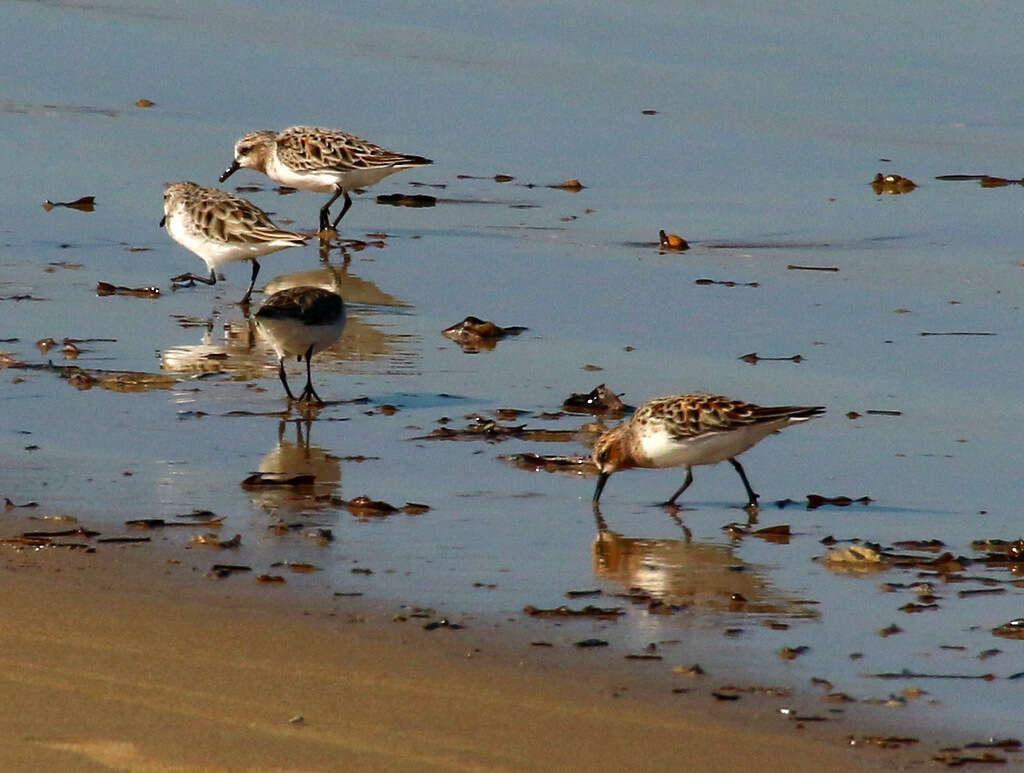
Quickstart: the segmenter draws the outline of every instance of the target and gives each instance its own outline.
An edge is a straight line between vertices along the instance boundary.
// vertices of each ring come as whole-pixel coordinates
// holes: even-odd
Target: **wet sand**
[[[594,667],[593,653],[532,647],[521,637],[477,621],[462,629],[424,630],[421,622],[393,622],[392,612],[349,598],[330,603],[300,602],[284,588],[198,578],[188,563],[154,563],[150,548],[118,547],[93,554],[5,549],[1,573],[5,594],[5,625],[0,629],[3,675],[0,685],[0,768],[7,771],[50,770],[72,771],[589,770],[648,769],[805,771],[889,768],[903,752],[850,748],[843,740],[852,727],[798,727],[777,714],[778,701],[756,700],[717,705],[708,694],[671,695],[667,682],[659,686],[660,696],[634,691],[623,668]]]

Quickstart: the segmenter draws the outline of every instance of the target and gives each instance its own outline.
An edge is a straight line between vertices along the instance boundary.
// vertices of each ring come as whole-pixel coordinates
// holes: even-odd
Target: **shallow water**
[[[117,534],[127,518],[167,517],[205,507],[224,517],[223,538],[240,532],[244,546],[228,558],[265,570],[274,560],[310,561],[324,569],[309,586],[438,608],[455,617],[491,619],[564,603],[567,589],[602,588],[599,605],[629,607],[622,621],[552,628],[559,643],[596,629],[622,651],[669,639],[666,658],[720,672],[751,662],[750,678],[801,685],[818,675],[857,698],[878,698],[917,683],[942,705],[913,702],[902,715],[971,734],[1016,735],[1021,646],[988,631],[1019,614],[1020,589],[1008,584],[1001,596],[957,597],[978,582],[938,587],[939,611],[899,612],[913,593],[882,593],[879,582],[913,582],[915,571],[840,576],[821,565],[822,539],[941,539],[952,553],[970,555],[972,538],[1019,538],[1022,315],[1019,188],[934,180],[939,174],[978,173],[1018,177],[1024,122],[1017,100],[1009,6],[987,5],[967,20],[945,21],[921,2],[809,12],[644,5],[622,20],[602,5],[521,3],[488,13],[451,4],[424,16],[400,3],[353,5],[344,24],[322,24],[335,13],[312,1],[280,18],[275,6],[225,3],[199,17],[148,4],[5,3],[7,48],[19,68],[0,95],[0,145],[8,184],[0,188],[0,347],[28,364],[65,364],[58,346],[42,354],[34,343],[45,336],[110,339],[79,344],[81,368],[170,374],[174,387],[141,391],[77,390],[52,370],[10,368],[0,374],[0,494]],[[315,244],[268,255],[256,286],[309,282],[340,286],[351,310],[349,329],[335,351],[313,363],[317,391],[332,402],[307,425],[284,402],[272,357],[237,306],[249,268],[228,265],[224,284],[171,291],[168,277],[203,265],[158,229],[163,183],[181,178],[214,185],[242,132],[301,122],[342,127],[399,150],[431,156],[436,164],[389,178],[356,200],[343,225],[346,239],[386,231],[384,246],[319,255]],[[587,417],[537,418],[603,381],[634,405],[658,394],[707,389],[762,403],[825,404],[828,416],[767,440],[742,458],[764,505],[758,525],[790,524],[789,544],[730,538],[720,527],[744,519],[741,485],[729,468],[698,468],[677,521],[652,505],[680,485],[677,471],[616,474],[602,499],[603,541],[589,506],[593,480],[520,470],[496,458],[510,453],[585,453],[582,444],[422,440],[445,416],[456,429],[499,408],[520,408],[529,427],[576,429]],[[314,495],[427,503],[429,513],[358,519],[334,503],[241,487],[249,473],[274,468],[316,471]],[[262,186],[246,196],[295,229],[313,229],[320,194],[277,195],[266,179],[245,171],[231,181]],[[466,354],[439,331],[469,314],[530,329],[486,352]],[[863,674],[902,670],[998,675],[995,681],[878,681]],[[610,596],[638,585],[688,609],[660,616]],[[920,183],[909,195],[876,195],[868,184],[877,171],[902,173]],[[377,206],[374,194],[425,193],[451,200],[425,209]],[[159,300],[95,296],[96,282],[162,288]],[[331,544],[267,529],[277,519],[333,529]],[[872,497],[872,504],[804,510],[808,493]],[[660,227],[692,240],[690,252],[662,254],[655,244]],[[39,205],[92,194],[92,213]],[[154,538],[184,547],[192,530],[176,528]],[[803,362],[742,362],[748,354],[804,357]],[[587,187],[577,193],[543,187],[576,177]],[[973,566],[965,574],[1009,581],[1011,574]],[[809,645],[794,662],[779,659],[779,647]],[[730,609],[734,591],[764,612]],[[198,567],[223,560],[225,553],[192,554]],[[757,287],[694,284],[697,279],[760,283]],[[992,336],[921,336],[922,332],[987,332]],[[838,272],[789,270],[788,265],[837,266]],[[882,639],[877,632],[895,621],[906,632]],[[893,40],[877,39],[881,19]]]

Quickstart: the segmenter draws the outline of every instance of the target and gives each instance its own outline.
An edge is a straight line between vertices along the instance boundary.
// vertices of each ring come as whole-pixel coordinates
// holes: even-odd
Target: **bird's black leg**
[[[759,495],[752,490],[744,470],[740,463],[734,458],[730,458],[729,461],[736,470],[740,477],[744,485],[749,499],[747,507],[758,507],[758,499]]]
[[[312,343],[307,350],[304,356],[306,360],[307,368],[307,383],[300,398],[299,402],[314,401],[319,404],[323,404],[322,400],[316,392],[312,384],[311,377],[311,358],[314,347]]]
[[[326,230],[331,227],[329,209],[332,204],[336,201],[338,197],[345,193],[343,189],[339,186],[331,198],[320,210],[320,230]],[[347,193],[345,194],[347,201],[348,199]]]
[[[211,286],[216,284],[216,275],[215,270],[211,268],[209,277],[204,277],[196,275],[190,272],[173,277],[169,280],[176,283],[189,281],[193,282],[197,281]]]
[[[255,281],[260,269],[260,265],[258,261],[254,259],[251,259],[252,266],[251,281],[249,286],[243,298],[240,302],[240,305],[245,306],[249,304]]]
[[[279,359],[279,377],[284,387],[289,400],[294,400],[296,399],[290,389],[287,380],[284,365],[284,356]]]
[[[352,204],[352,202],[348,192],[341,189],[344,196],[344,205],[340,214],[335,219],[331,227],[336,229],[338,223],[344,216]]]
[[[693,481],[692,468],[689,466],[686,467],[686,477],[681,487],[663,504],[669,506],[674,505],[677,498],[690,486]]]

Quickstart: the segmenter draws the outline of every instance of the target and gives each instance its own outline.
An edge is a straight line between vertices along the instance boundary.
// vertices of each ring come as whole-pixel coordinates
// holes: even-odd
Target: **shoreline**
[[[249,578],[203,579],[199,569],[154,545],[105,545],[95,552],[4,548],[1,575],[6,590],[5,619],[0,646],[5,667],[0,765],[4,770],[263,771],[396,770],[613,770],[636,764],[638,754],[650,770],[676,768],[683,759],[692,770],[721,770],[753,765],[765,771],[889,769],[931,757],[927,740],[908,749],[851,748],[847,737],[872,735],[891,725],[851,711],[840,721],[796,721],[779,714],[779,708],[809,703],[795,694],[785,699],[743,691],[735,701],[717,701],[709,694],[725,680],[715,677],[652,677],[649,665],[563,646],[530,646],[552,629],[549,623],[468,619],[466,627],[425,630],[422,619],[395,623],[395,607],[358,598],[305,594],[301,587],[266,586]]]

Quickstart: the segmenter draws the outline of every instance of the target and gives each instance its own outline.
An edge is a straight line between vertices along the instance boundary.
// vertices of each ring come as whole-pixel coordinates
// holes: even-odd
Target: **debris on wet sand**
[[[101,297],[116,295],[130,296],[144,298],[160,298],[161,292],[156,286],[131,288],[101,281],[97,283],[96,294]]]
[[[688,250],[690,246],[688,242],[677,234],[673,233],[668,233],[664,230],[659,230],[659,243],[661,250],[681,252]]]
[[[912,180],[897,174],[889,174],[877,173],[871,182],[871,186],[876,194],[880,195],[885,194],[895,195],[908,193],[914,190],[917,186]]]
[[[43,207],[47,212],[58,207],[73,209],[85,212],[92,212],[95,208],[95,196],[84,196],[72,201],[60,202],[53,202],[49,200],[44,201]]]
[[[618,418],[627,412],[631,412],[633,408],[624,404],[617,393],[607,388],[602,382],[588,393],[573,393],[562,402],[562,409],[569,412],[593,414],[599,416],[611,415]]]
[[[511,336],[517,336],[528,329],[520,326],[501,327],[490,321],[470,315],[460,322],[452,325],[441,332],[444,336],[457,343],[468,353],[476,353],[481,351],[494,349],[498,341]]]

